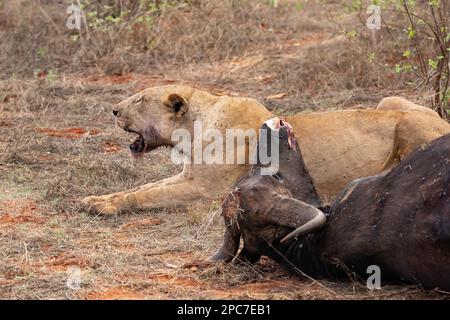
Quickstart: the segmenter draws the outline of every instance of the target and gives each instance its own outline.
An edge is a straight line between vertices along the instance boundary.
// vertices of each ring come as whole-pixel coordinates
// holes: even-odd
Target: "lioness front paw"
[[[112,201],[106,196],[91,196],[83,199],[82,202],[87,208],[90,212],[95,214],[110,215],[118,214],[120,212],[120,208],[117,202],[118,201]]]

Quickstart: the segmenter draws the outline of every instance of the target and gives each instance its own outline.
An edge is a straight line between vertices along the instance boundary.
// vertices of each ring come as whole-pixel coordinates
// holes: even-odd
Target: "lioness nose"
[[[117,116],[119,112],[116,110],[114,110],[112,111],[114,116]]]

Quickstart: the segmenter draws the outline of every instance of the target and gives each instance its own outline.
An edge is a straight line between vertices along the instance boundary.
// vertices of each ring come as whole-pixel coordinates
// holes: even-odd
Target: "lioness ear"
[[[167,101],[164,104],[171,109],[175,113],[177,117],[180,117],[184,115],[188,110],[188,104],[187,100],[183,97],[177,94],[171,94],[167,97]]]

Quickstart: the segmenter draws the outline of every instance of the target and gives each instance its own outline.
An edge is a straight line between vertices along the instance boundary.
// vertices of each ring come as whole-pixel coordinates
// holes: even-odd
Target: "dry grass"
[[[89,215],[79,204],[85,195],[109,193],[157,180],[177,172],[180,168],[170,162],[167,150],[152,152],[141,163],[132,163],[126,151],[126,134],[113,127],[112,105],[147,86],[171,83],[188,83],[214,92],[255,97],[279,114],[355,106],[372,107],[383,96],[399,92],[399,88],[367,71],[374,68],[340,37],[332,23],[321,15],[322,6],[309,0],[300,11],[292,1],[275,9],[263,1],[229,1],[218,6],[216,2],[204,1],[166,11],[160,19],[161,32],[152,50],[142,51],[135,47],[127,53],[125,47],[130,39],[119,42],[104,55],[98,50],[88,53],[79,44],[68,42],[68,32],[54,33],[51,29],[63,22],[64,4],[41,6],[48,15],[32,22],[26,14],[35,4],[22,5],[18,1],[11,7],[0,1],[0,68],[0,144],[0,298],[23,299],[85,299],[182,298],[207,299],[211,298],[312,299],[374,299],[447,298],[443,294],[414,287],[386,286],[381,292],[369,292],[361,283],[347,282],[312,281],[285,272],[267,259],[253,266],[218,265],[206,268],[182,268],[183,264],[208,257],[220,244],[223,228],[217,212],[220,202],[196,203],[187,208],[150,210],[109,217]],[[65,285],[69,266],[78,266],[83,274],[81,290],[71,290]],[[109,64],[117,58],[124,66],[122,75],[104,75]],[[57,70],[55,75],[41,74],[34,77],[33,72],[37,68],[42,71]],[[21,16],[13,15],[19,8],[25,13]],[[105,40],[95,45],[112,45]],[[282,98],[272,97],[281,93]]]
[[[0,168],[1,183],[0,188],[0,253],[0,297],[20,299],[67,298],[85,299],[148,298],[231,298],[298,299],[324,298],[329,299],[402,298],[441,298],[446,296],[412,287],[388,286],[381,292],[371,293],[359,283],[336,283],[320,281],[327,289],[315,282],[288,274],[266,259],[254,266],[217,265],[204,269],[183,269],[182,264],[206,258],[215,251],[221,241],[222,223],[217,213],[219,202],[196,203],[185,209],[157,210],[130,213],[112,217],[100,217],[87,214],[79,205],[81,197],[90,194],[101,194],[132,187],[150,181],[158,180],[180,169],[169,161],[167,149],[152,153],[141,163],[133,164],[126,153],[124,134],[113,127],[109,106],[135,90],[133,83],[105,85],[99,85],[66,80],[57,83],[45,83],[34,81],[4,81],[0,85],[9,96],[2,100],[0,126],[2,153]],[[69,266],[78,266],[82,272],[82,286],[80,290],[71,290],[66,285],[67,276],[66,271]]]

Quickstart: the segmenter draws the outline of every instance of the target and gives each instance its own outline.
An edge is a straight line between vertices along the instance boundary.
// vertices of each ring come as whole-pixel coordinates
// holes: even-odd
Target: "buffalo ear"
[[[178,94],[173,93],[168,96],[166,101],[164,103],[167,107],[171,109],[176,115],[178,117],[180,117],[184,115],[188,110],[189,106],[188,107],[188,102],[185,98]]]

